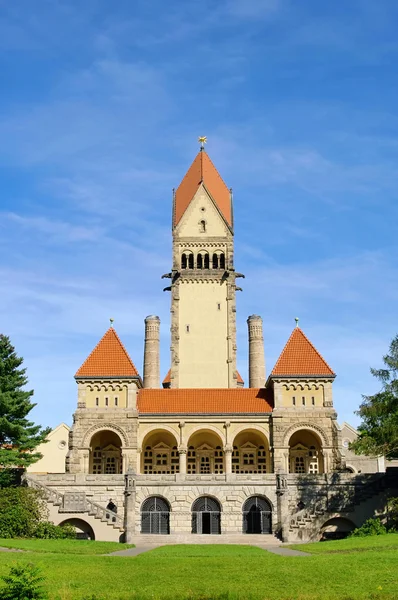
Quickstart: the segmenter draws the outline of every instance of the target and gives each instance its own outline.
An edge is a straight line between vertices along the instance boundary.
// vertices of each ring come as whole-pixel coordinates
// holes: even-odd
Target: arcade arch
[[[307,473],[316,474],[324,472],[324,467],[322,447],[322,443],[320,438],[314,431],[307,429],[300,429],[291,435],[289,442],[289,472],[299,474],[303,474]]]
[[[121,439],[117,433],[113,431],[104,429],[96,432],[91,438],[89,448],[89,473],[94,474],[119,474],[123,472],[122,457],[122,443]]]
[[[224,472],[224,457],[223,444],[221,439],[215,432],[208,430],[199,430],[190,436],[187,449],[187,474],[209,474],[211,473],[220,474]]]
[[[76,534],[76,539],[87,540],[95,540],[95,535],[91,525],[82,519],[75,518],[71,518],[63,521],[58,525],[62,526],[67,524],[74,527]]]
[[[141,473],[148,474],[173,474],[179,472],[179,457],[177,441],[173,434],[168,431],[158,429],[148,433],[143,442],[142,446],[141,469]]]
[[[271,471],[271,467],[268,440],[260,431],[249,429],[242,431],[236,435],[233,442],[232,469],[232,473],[265,473]]]

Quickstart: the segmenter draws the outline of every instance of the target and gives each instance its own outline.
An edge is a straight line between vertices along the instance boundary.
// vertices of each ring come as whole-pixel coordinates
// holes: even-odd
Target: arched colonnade
[[[137,472],[144,474],[180,474],[197,475],[232,473],[237,474],[264,474],[274,472],[268,438],[260,429],[249,428],[236,432],[229,444],[216,429],[209,426],[192,432],[185,444],[181,444],[172,430],[158,428],[150,431],[145,435],[138,453]],[[291,433],[286,441],[287,459],[286,471],[295,474],[319,474],[327,471],[324,448],[325,442],[317,431],[303,427]],[[85,472],[98,475],[119,474],[126,472],[124,448],[126,444],[121,434],[115,430],[105,428],[94,432],[89,439]]]

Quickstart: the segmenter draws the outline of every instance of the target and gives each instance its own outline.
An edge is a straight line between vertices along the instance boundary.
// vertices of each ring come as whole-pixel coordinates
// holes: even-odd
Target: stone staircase
[[[124,532],[123,520],[121,516],[100,505],[85,497],[84,498],[84,507],[78,510],[68,508],[68,504],[65,501],[65,495],[56,490],[37,481],[32,477],[28,475],[25,475],[24,480],[28,486],[34,489],[40,490],[43,494],[47,502],[59,508],[59,512],[66,514],[79,512],[80,513],[86,513],[96,519],[121,532]]]
[[[348,484],[344,485],[340,484],[335,489],[331,489],[329,495],[322,493],[316,498],[312,507],[303,509],[299,511],[290,519],[289,530],[290,537],[295,534],[301,539],[303,534],[298,534],[299,531],[307,530],[309,538],[312,532],[318,534],[319,530],[320,521],[324,522],[329,519],[340,515],[347,518],[356,511],[358,507],[373,499],[379,498],[384,494],[389,482],[384,472],[371,475],[367,475],[366,480],[361,476],[353,485]]]

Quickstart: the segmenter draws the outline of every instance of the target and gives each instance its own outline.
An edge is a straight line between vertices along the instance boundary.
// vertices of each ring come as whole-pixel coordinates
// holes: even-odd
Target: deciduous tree
[[[360,437],[350,446],[357,454],[364,454],[377,456],[382,455],[389,459],[398,458],[398,334],[390,344],[389,353],[382,357],[385,367],[381,369],[371,369],[371,373],[381,382],[382,390],[371,396],[363,396],[363,401],[357,413],[363,421],[358,428]]]

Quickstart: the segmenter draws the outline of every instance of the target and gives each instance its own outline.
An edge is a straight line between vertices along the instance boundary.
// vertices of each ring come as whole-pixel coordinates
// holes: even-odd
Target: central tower
[[[231,388],[237,386],[236,358],[236,290],[233,254],[233,224],[232,195],[205,151],[203,146],[174,194],[172,226],[173,236],[173,262],[170,287],[171,295],[171,363],[170,384],[171,388]]]

